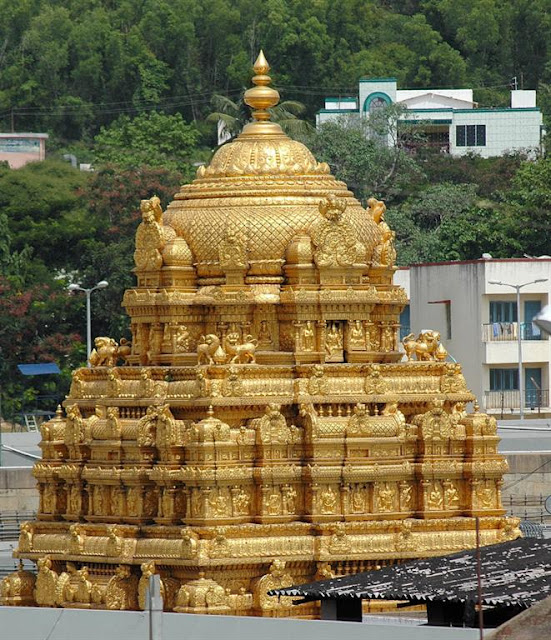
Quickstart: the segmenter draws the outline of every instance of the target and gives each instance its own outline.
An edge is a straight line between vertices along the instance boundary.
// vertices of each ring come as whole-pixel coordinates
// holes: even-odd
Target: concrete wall
[[[467,385],[479,399],[483,396],[481,367],[482,355],[482,344],[480,338],[480,327],[481,281],[482,273],[478,262],[419,265],[410,266],[410,289],[411,325],[412,331],[417,333],[425,329],[439,330],[443,342],[450,355],[462,364]],[[451,322],[451,337],[447,336],[446,308],[445,300],[450,300]]]
[[[45,157],[45,142],[49,134],[17,133],[0,133],[0,161],[7,161],[11,169],[15,169],[19,168],[30,162],[42,161]]]
[[[28,467],[2,467],[0,470],[0,514],[8,511],[27,512],[36,512],[38,508],[38,493],[35,480],[32,474],[32,468]]]
[[[502,492],[505,497],[510,495],[514,497],[535,496],[542,496],[544,498],[551,494],[551,452],[545,452],[537,453],[533,452],[528,452],[524,453],[511,453],[506,455],[509,465],[509,472],[505,477]]]
[[[522,284],[537,279],[547,278],[547,282],[529,284],[521,289],[519,317],[520,323],[524,322],[524,303],[528,300],[540,300],[542,308],[549,303],[549,293],[551,289],[551,261],[547,259],[536,260],[484,261],[484,287],[482,299],[482,323],[489,323],[489,307],[491,301],[509,301],[516,302],[516,293],[513,288],[489,283],[489,281],[499,281],[514,284]],[[489,375],[490,365],[500,367],[518,367],[518,349],[516,341],[486,343],[482,374],[484,388],[489,390]],[[542,367],[542,389],[549,389],[551,358],[551,339],[522,341],[522,353],[524,366]]]
[[[490,389],[490,368],[514,368],[518,362],[518,349],[516,340],[483,342],[483,325],[489,323],[489,307],[491,301],[517,300],[513,288],[489,283],[489,281],[499,281],[514,284],[522,284],[536,279],[547,278],[547,282],[531,284],[521,289],[520,321],[524,322],[524,301],[529,300],[540,300],[542,307],[548,304],[551,287],[551,259],[488,260],[414,265],[409,269],[411,320],[412,331],[418,332],[423,329],[435,329],[440,331],[445,346],[453,357],[461,362],[468,386],[479,399],[480,404],[484,408],[484,392]],[[542,389],[549,389],[551,378],[551,339],[524,340],[522,344],[524,366],[542,368]],[[445,304],[429,304],[429,302],[450,300],[452,337],[447,339]]]
[[[436,89],[426,88],[428,89],[398,89],[396,93],[396,99],[398,102],[417,98],[428,95],[434,95],[460,101],[473,102],[473,89],[444,89],[440,88]]]
[[[364,80],[360,80],[359,85],[359,97],[358,106],[360,114],[364,112],[364,105],[367,98],[374,93],[381,93],[387,95],[390,99],[392,103],[396,102],[397,81],[393,78],[379,78],[381,79]]]
[[[280,640],[284,638],[299,638],[303,640],[334,640],[337,636],[342,640],[364,640],[371,637],[381,640],[475,640],[479,633],[477,629],[455,629],[439,627],[344,622],[312,621],[163,613],[158,633],[150,634],[150,617],[148,612],[132,612],[98,611],[78,609],[61,609],[0,607],[0,624],[3,630],[2,637],[29,640],[94,640],[101,638],[123,640],[205,640],[222,637],[226,640],[242,640],[246,638],[261,638],[265,640]]]
[[[399,267],[394,274],[393,280],[393,284],[400,286],[404,289],[409,300],[410,296],[410,280],[409,267]]]
[[[481,109],[454,111],[450,133],[450,154],[455,155],[465,155],[473,152],[485,157],[497,156],[515,149],[539,149],[541,137],[542,115],[540,111],[535,109]],[[462,147],[456,146],[456,129],[457,125],[486,125],[486,146]]]

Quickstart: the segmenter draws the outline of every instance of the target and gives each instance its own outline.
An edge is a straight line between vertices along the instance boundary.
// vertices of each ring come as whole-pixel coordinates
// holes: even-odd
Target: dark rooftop
[[[271,591],[269,595],[282,595],[302,598],[306,601],[332,599],[371,599],[404,600],[412,602],[442,601],[453,602],[477,601],[476,549],[447,556],[411,561],[377,570]],[[530,538],[511,541],[481,548],[482,601],[484,605],[504,607],[529,607],[534,603],[551,595],[551,541]]]

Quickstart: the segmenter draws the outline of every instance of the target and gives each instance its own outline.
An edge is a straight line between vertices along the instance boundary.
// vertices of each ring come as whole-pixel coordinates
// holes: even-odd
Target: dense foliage
[[[364,202],[372,195],[386,199],[389,223],[396,231],[399,263],[478,258],[486,251],[497,257],[550,254],[551,159],[544,157],[531,161],[519,154],[485,160],[477,156],[455,158],[420,148],[414,156],[408,150],[416,132],[395,127],[399,112],[388,112],[384,121],[331,123],[313,132],[313,115],[327,95],[355,95],[360,76],[395,76],[401,87],[473,87],[480,106],[507,106],[513,76],[521,88],[536,89],[545,118],[551,114],[551,0],[267,0],[263,3],[246,0],[0,0],[0,130],[48,131],[49,160],[14,171],[0,165],[0,396],[2,414],[11,416],[25,407],[52,407],[52,396],[61,398],[67,390],[70,370],[85,361],[85,302],[83,294],[68,295],[66,285],[72,281],[88,287],[105,278],[110,286],[93,294],[93,335],[128,336],[128,321],[120,304],[124,289],[132,285],[132,253],[140,199],[157,193],[165,206],[181,183],[191,180],[196,165],[208,160],[216,141],[216,122],[220,114],[230,130],[238,129],[248,115],[242,101],[243,88],[249,85],[251,63],[262,46],[273,68],[273,79],[284,100],[273,115],[291,135],[301,137]],[[60,365],[63,376],[25,379],[17,372],[17,363],[53,361]],[[95,172],[81,172],[60,159],[66,152],[94,165]],[[385,135],[392,135],[395,145],[383,146]]]
[[[72,281],[91,288],[100,280],[108,279],[109,287],[92,295],[93,335],[129,336],[127,319],[121,307],[123,291],[132,285],[133,249],[135,229],[138,223],[140,200],[156,193],[166,204],[184,178],[178,171],[144,166],[129,169],[108,164],[90,175],[54,160],[32,164],[16,171],[0,167],[0,389],[3,415],[12,416],[23,409],[50,408],[67,392],[71,370],[85,362],[85,298],[83,294],[70,295],[65,287]],[[25,378],[17,371],[17,364],[56,361],[63,375]]]
[[[124,113],[135,113],[152,108],[181,113],[187,122],[200,120],[208,113],[212,93],[238,98],[249,77],[251,63],[262,46],[274,68],[274,78],[285,98],[305,103],[311,118],[325,94],[355,92],[359,76],[395,76],[402,87],[475,86],[477,90],[476,100],[494,107],[507,102],[507,86],[514,75],[525,88],[540,88],[542,99],[551,102],[547,86],[551,79],[551,0],[365,0],[267,0],[262,3],[251,0],[112,0],[0,0],[0,113],[2,126],[9,128],[13,116],[17,130],[48,130],[65,139],[91,138],[104,126]]]

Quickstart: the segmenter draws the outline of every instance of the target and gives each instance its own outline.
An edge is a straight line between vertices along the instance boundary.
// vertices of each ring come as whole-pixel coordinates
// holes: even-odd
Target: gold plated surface
[[[192,184],[184,186],[163,214],[158,197],[143,201],[134,254],[137,286],[125,293],[124,304],[131,319],[132,342],[98,336],[89,367],[74,372],[70,393],[54,419],[42,425],[42,460],[33,468],[40,494],[38,520],[22,525],[17,556],[38,562],[37,578],[21,569],[2,581],[1,602],[7,604],[143,610],[148,577],[160,573],[165,609],[179,612],[279,616],[297,615],[289,599],[266,596],[269,589],[367,569],[410,558],[447,553],[475,546],[475,516],[480,518],[483,545],[518,537],[518,521],[505,518],[499,491],[508,465],[497,451],[496,421],[477,410],[467,415],[465,405],[474,401],[458,364],[448,362],[438,333],[427,331],[404,339],[405,357],[398,347],[399,314],[407,301],[404,291],[394,284],[394,235],[384,220],[385,204],[371,198],[367,211],[302,144],[290,140],[269,119],[268,108],[277,103],[278,93],[269,88],[268,65],[262,53],[255,66],[254,88],[245,94],[255,119],[236,140],[224,145]],[[317,615],[314,603],[302,608],[301,615]]]

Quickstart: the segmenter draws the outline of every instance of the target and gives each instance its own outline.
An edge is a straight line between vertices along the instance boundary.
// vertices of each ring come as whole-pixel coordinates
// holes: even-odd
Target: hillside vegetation
[[[120,306],[123,290],[132,285],[133,238],[138,221],[139,201],[157,192],[165,207],[180,184],[192,180],[197,163],[208,162],[216,143],[216,128],[209,115],[224,107],[234,123],[243,122],[242,92],[250,83],[252,61],[262,46],[273,68],[272,75],[286,108],[273,115],[299,135],[364,202],[371,194],[387,200],[389,221],[396,231],[399,263],[478,258],[485,251],[497,257],[550,254],[551,160],[544,156],[529,162],[521,153],[486,160],[476,157],[455,158],[422,150],[412,157],[401,138],[396,148],[381,147],[378,136],[365,136],[366,123],[328,124],[319,131],[297,125],[297,119],[311,124],[326,95],[355,95],[360,76],[395,76],[401,88],[473,87],[480,106],[508,106],[512,78],[516,76],[519,88],[535,89],[546,120],[551,113],[551,0],[339,0],[233,0],[0,0],[0,130],[49,132],[48,160],[15,171],[0,165],[0,389],[3,415],[12,415],[25,407],[52,407],[52,397],[40,401],[37,396],[63,396],[71,369],[85,362],[84,296],[68,296],[66,286],[73,281],[89,287],[106,278],[110,287],[93,295],[93,335],[129,336],[127,320]],[[22,379],[16,363],[56,360],[64,372],[60,380]],[[80,162],[92,162],[95,172],[82,173],[61,160],[64,153],[74,153]]]

